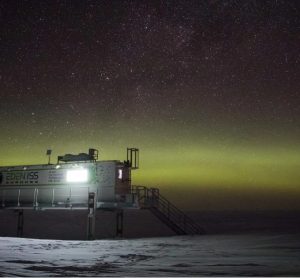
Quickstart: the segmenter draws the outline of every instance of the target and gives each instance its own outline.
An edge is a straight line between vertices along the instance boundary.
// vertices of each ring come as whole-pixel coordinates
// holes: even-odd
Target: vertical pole
[[[68,197],[69,201],[67,205],[67,206],[71,208],[72,208],[72,187],[70,187],[69,195],[69,199]]]
[[[121,209],[122,210],[117,210],[116,217],[116,236],[118,237],[122,237],[123,235],[123,220],[124,216],[123,214],[123,210]]]
[[[51,149],[47,149],[46,155],[48,155],[48,164],[50,165],[51,156],[52,150]]]
[[[17,205],[19,208],[20,204],[20,199],[21,189],[19,189],[18,194],[18,201]]]
[[[4,209],[5,205],[5,190],[1,191],[3,192],[2,199],[2,206]]]
[[[95,194],[94,192],[90,192],[88,196],[88,210],[87,229],[87,240],[91,240],[95,239],[95,212],[96,212],[95,208],[96,204],[95,199]]]
[[[22,237],[23,235],[23,231],[24,219],[24,215],[23,208],[22,210],[18,210],[18,217],[17,232],[17,237]]]
[[[39,206],[38,199],[39,190],[37,187],[36,192],[36,207],[38,207]]]
[[[54,200],[55,196],[55,190],[53,187],[52,196],[52,207],[56,206],[54,204],[54,202],[55,198]]]
[[[36,193],[36,189],[35,187],[33,194],[34,192],[33,197],[33,207],[35,207],[35,197]]]
[[[38,188],[35,188],[34,191],[34,200],[33,205],[34,209],[37,209],[38,207]]]

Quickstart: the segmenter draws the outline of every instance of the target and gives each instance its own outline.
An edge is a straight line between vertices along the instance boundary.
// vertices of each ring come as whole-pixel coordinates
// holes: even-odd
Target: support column
[[[18,212],[18,216],[17,231],[17,237],[22,237],[23,235],[24,218],[24,213],[23,209],[21,210],[16,211]]]
[[[122,237],[123,235],[123,220],[124,216],[122,208],[121,210],[117,210],[116,217],[116,236],[118,237]]]
[[[87,240],[91,240],[95,239],[95,225],[96,207],[95,194],[94,192],[90,192],[88,196],[88,210],[87,229]]]

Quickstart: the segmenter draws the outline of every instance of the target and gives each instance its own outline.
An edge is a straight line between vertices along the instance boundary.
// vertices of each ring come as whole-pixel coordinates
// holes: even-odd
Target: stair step
[[[169,219],[163,214],[158,210],[156,208],[152,207],[151,209],[150,207],[150,211],[164,223],[176,233],[176,234],[181,235],[186,235],[187,233],[178,225],[174,222],[173,222]]]
[[[205,234],[204,230],[200,227],[190,218],[186,214],[180,210],[164,197],[160,194],[158,188],[149,188],[142,186],[137,186],[134,190],[138,197],[139,202],[142,209],[148,209],[158,218],[170,228],[178,235],[193,234]]]

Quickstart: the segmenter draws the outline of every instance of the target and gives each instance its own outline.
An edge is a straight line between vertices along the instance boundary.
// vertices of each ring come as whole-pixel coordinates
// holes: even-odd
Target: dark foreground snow
[[[47,240],[4,237],[0,238],[0,276],[220,276],[300,276],[300,234],[294,233],[292,234],[249,234],[193,236],[181,236],[119,240],[74,241],[56,240]]]

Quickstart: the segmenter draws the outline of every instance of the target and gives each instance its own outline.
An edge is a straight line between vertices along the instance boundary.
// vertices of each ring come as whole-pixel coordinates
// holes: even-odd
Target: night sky
[[[162,193],[183,209],[300,209],[300,114],[299,79],[300,14],[298,1],[289,0],[167,1],[26,1],[1,0],[0,5],[0,165],[14,165],[47,163],[46,150],[52,148],[54,163],[58,154],[86,152],[90,146],[99,149],[101,159],[125,159],[126,147],[140,147],[140,169],[133,174],[133,183],[159,187]]]

